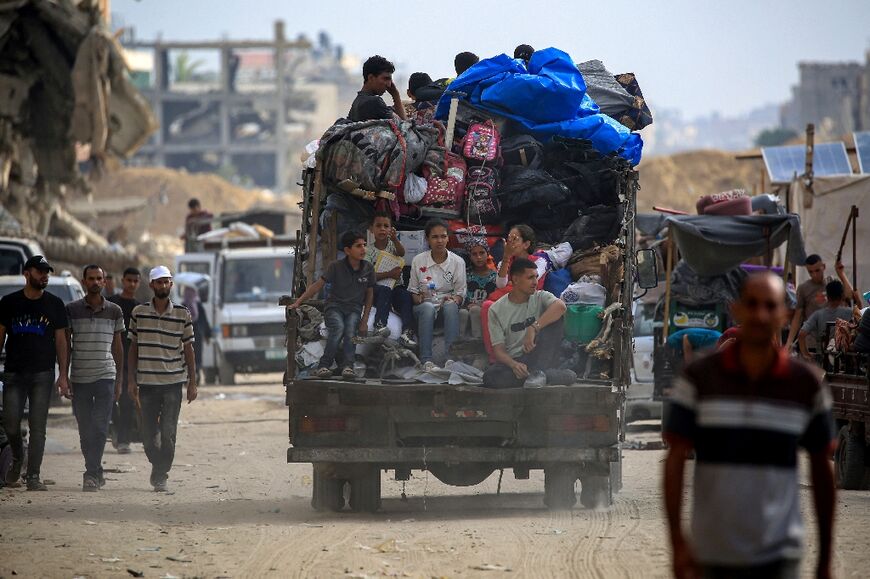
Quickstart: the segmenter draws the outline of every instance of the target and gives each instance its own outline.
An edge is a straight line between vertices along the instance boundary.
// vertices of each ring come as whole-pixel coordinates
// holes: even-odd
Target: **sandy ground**
[[[70,409],[55,409],[49,431],[49,454],[44,458],[43,477],[57,481],[47,493],[30,493],[17,489],[0,489],[0,577],[130,577],[134,571],[152,577],[667,577],[669,568],[659,485],[662,451],[625,450],[624,488],[611,509],[550,513],[542,507],[543,474],[534,471],[529,481],[515,481],[506,471],[500,496],[496,495],[498,475],[470,489],[448,487],[424,473],[416,473],[406,487],[407,500],[401,499],[402,483],[384,478],[384,512],[374,515],[316,513],[310,508],[311,466],[286,464],[287,416],[281,385],[248,385],[229,389],[203,388],[200,400],[183,409],[175,468],[170,475],[170,494],[155,494],[148,485],[149,465],[139,444],[131,455],[117,455],[109,445],[105,458],[109,484],[97,494],[80,492],[82,462]],[[837,577],[865,577],[870,566],[867,538],[870,527],[870,492],[844,492],[839,495],[836,568]],[[634,429],[629,434],[630,440],[655,440],[652,429]],[[805,514],[811,515],[807,484],[802,487]],[[814,549],[813,531],[809,532],[809,552]]]

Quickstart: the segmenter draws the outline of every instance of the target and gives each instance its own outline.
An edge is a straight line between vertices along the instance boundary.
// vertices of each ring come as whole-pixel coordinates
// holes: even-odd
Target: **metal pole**
[[[859,211],[858,206],[853,205],[851,210],[853,223],[852,224],[852,236],[853,268],[852,276],[853,278],[853,290],[857,291],[860,295],[861,292],[858,290],[857,279],[857,220],[859,216]]]
[[[669,229],[667,241],[666,279],[666,289],[664,310],[663,339],[663,344],[666,344],[669,333],[669,323],[671,296],[671,277],[673,268],[674,252],[674,241]]]

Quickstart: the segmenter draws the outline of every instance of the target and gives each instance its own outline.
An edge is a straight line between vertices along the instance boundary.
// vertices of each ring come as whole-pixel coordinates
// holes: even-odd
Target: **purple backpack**
[[[468,167],[466,181],[467,211],[468,215],[466,221],[470,223],[492,223],[497,221],[500,213],[501,207],[496,195],[498,183],[498,172],[492,167]]]

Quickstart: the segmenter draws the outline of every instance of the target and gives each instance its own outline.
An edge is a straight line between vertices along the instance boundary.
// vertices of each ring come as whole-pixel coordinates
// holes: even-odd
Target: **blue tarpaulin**
[[[636,165],[641,160],[642,142],[640,136],[610,117],[599,112],[599,108],[588,95],[583,77],[568,54],[554,47],[535,52],[528,64],[503,54],[477,63],[453,81],[439,103],[435,117],[444,120],[448,116],[451,93],[461,93],[474,106],[516,120],[529,134],[545,142],[555,135],[590,140],[598,151],[605,153],[615,152]]]

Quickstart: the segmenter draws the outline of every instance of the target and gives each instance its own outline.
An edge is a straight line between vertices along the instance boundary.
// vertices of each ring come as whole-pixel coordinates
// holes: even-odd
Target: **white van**
[[[182,254],[175,259],[176,293],[181,296],[181,285],[191,285],[197,288],[212,330],[213,339],[203,352],[203,369],[207,383],[214,383],[216,376],[224,386],[234,384],[236,373],[256,373],[285,371],[286,365],[286,351],[284,335],[285,308],[278,306],[278,300],[282,295],[292,293],[294,262],[294,249],[288,245],[277,245],[267,239],[264,246],[242,248],[222,244],[214,251]]]

